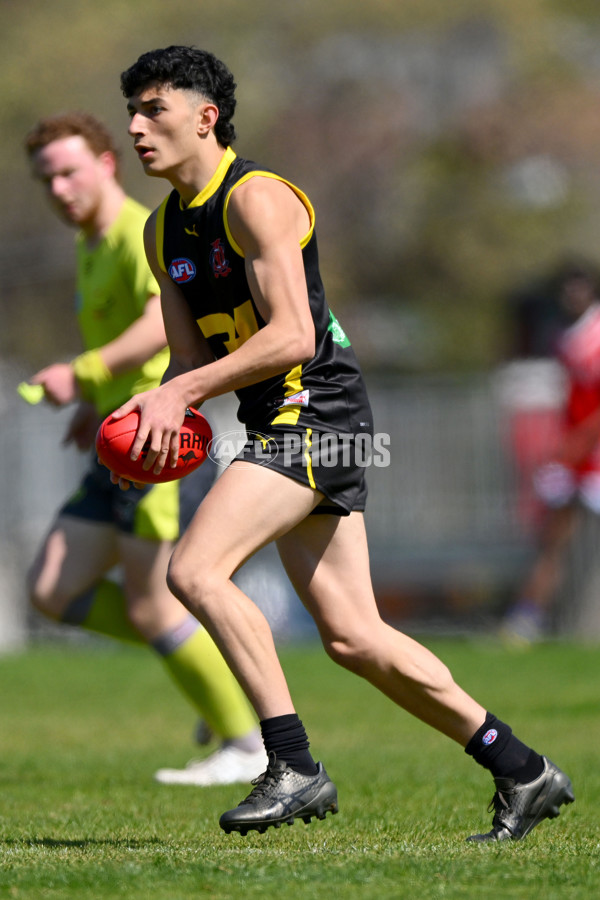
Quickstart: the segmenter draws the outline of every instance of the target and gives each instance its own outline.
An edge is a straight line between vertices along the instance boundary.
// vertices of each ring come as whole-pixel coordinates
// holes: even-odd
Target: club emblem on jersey
[[[330,309],[330,315],[328,327],[328,331],[332,334],[332,338],[335,343],[344,348],[351,346],[350,341],[336,317]]]
[[[168,271],[168,273],[172,280],[179,284],[186,283],[192,280],[196,274],[196,268],[193,262],[187,258],[177,258],[171,262]]]
[[[209,259],[212,270],[215,278],[222,277],[226,277],[232,271],[228,261],[225,256],[225,252],[220,237],[211,243],[211,249]]]

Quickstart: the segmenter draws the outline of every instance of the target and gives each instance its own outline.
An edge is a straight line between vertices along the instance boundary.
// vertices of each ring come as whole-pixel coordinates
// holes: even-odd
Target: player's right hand
[[[43,387],[46,399],[55,406],[63,406],[74,402],[78,397],[78,384],[72,366],[68,363],[55,363],[41,370],[30,379],[30,384],[38,384]]]
[[[156,388],[135,395],[111,415],[117,419],[137,409],[140,414],[140,421],[136,437],[131,449],[131,459],[136,461],[145,447],[146,457],[142,467],[157,474],[166,466],[176,467],[179,453],[179,434],[188,405],[179,395],[175,379]]]

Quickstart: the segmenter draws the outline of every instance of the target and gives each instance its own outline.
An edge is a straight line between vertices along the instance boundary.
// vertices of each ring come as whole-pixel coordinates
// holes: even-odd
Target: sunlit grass
[[[282,659],[316,758],[322,758],[339,789],[340,815],[248,836],[226,835],[218,828],[218,816],[246,795],[245,785],[199,789],[154,784],[151,773],[162,765],[179,765],[198,752],[191,740],[195,716],[165,676],[159,663],[143,651],[114,649],[105,645],[40,647],[22,654],[0,658],[1,729],[0,754],[0,896],[23,898],[112,898],[178,900],[193,898],[322,897],[334,891],[342,898],[473,898],[492,893],[499,898],[530,898],[535,891],[547,900],[596,897],[600,888],[600,774],[596,756],[600,737],[600,707],[597,690],[600,648],[551,645],[516,655],[493,643],[439,640],[428,644],[449,664],[459,682],[499,716],[510,722],[517,734],[566,769],[572,777],[578,801],[556,820],[544,823],[522,843],[481,847],[464,843],[465,836],[490,825],[486,807],[493,792],[491,777],[452,743],[399,710],[364,683],[333,665],[319,647],[284,647]]]

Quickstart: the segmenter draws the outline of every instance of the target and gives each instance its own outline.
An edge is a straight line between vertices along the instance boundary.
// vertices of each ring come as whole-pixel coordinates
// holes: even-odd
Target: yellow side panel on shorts
[[[287,405],[279,408],[277,417],[272,421],[271,425],[296,425],[301,411],[301,405]],[[284,397],[290,397],[302,391],[302,383],[301,379],[302,371],[302,365],[298,365],[287,374],[284,384],[285,392]]]
[[[305,449],[304,456],[307,468],[307,475],[311,488],[316,489],[316,484],[314,480],[312,465],[312,460],[310,452],[312,445],[312,429],[307,429],[304,437]]]
[[[136,510],[134,532],[136,536],[151,540],[164,541],[176,541],[179,536],[179,485],[177,481],[155,485],[140,501]]]

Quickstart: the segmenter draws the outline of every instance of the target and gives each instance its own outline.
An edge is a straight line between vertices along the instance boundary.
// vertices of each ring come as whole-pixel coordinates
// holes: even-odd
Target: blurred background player
[[[563,575],[566,552],[576,532],[582,507],[600,515],[600,301],[598,297],[596,278],[591,269],[578,265],[565,268],[560,276],[558,302],[567,324],[558,338],[556,355],[563,368],[567,382],[566,401],[563,410],[558,452],[534,474],[534,490],[544,506],[538,554],[522,586],[519,599],[509,611],[503,623],[503,633],[507,638],[526,643],[541,639],[549,630],[552,607]]]
[[[167,562],[180,532],[180,512],[185,506],[188,521],[215,477],[209,464],[184,480],[122,492],[110,482],[109,472],[98,463],[92,446],[100,420],[134,393],[158,385],[169,359],[157,285],[147,265],[142,236],[148,210],[126,195],[120,183],[118,155],[110,132],[90,114],[68,113],[41,120],[27,136],[25,144],[34,176],[42,182],[52,207],[64,223],[78,228],[76,313],[86,351],[69,363],[56,362],[35,374],[29,382],[43,387],[45,398],[56,406],[78,403],[64,439],[84,451],[92,451],[89,468],[77,491],[60,510],[33,563],[28,579],[31,601],[45,616],[119,639],[147,644],[157,653],[178,686],[201,714],[200,742],[207,742],[211,731],[220,741],[220,747],[205,760],[193,761],[182,770],[160,769],[155,776],[160,782],[202,785],[251,780],[264,770],[266,758],[256,720],[243,693],[209,635],[170,592],[166,583]],[[122,585],[106,575],[119,563]]]

